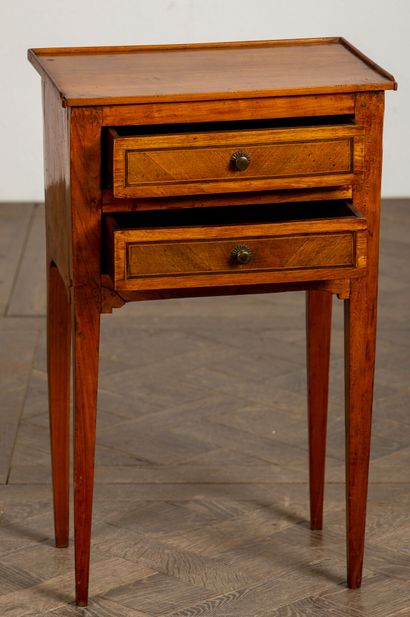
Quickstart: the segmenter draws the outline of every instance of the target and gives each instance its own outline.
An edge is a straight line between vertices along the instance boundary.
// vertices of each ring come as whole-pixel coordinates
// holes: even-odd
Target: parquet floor
[[[47,420],[45,356],[43,208],[29,204],[0,204],[0,358],[1,409],[0,490],[0,617],[76,616],[109,617],[406,617],[410,616],[410,334],[409,321],[410,285],[410,201],[392,200],[383,203],[380,311],[373,442],[364,582],[361,590],[351,591],[345,588],[342,303],[335,300],[328,450],[325,530],[313,533],[308,527],[304,322],[304,293],[137,303],[102,318],[101,364],[91,591],[90,608],[78,610],[73,603],[73,550],[53,548]]]

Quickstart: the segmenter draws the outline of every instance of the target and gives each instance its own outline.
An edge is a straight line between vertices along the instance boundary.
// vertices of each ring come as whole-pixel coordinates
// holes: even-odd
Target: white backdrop
[[[240,0],[14,0],[10,2],[0,0],[0,90],[1,112],[0,166],[1,172],[0,201],[43,201],[42,142],[42,123],[40,78],[25,58],[28,47],[178,43],[331,36],[342,35],[394,75],[399,83],[399,92],[387,92],[384,152],[383,196],[410,196],[410,172],[408,168],[407,153],[410,141],[410,86],[409,71],[410,53],[410,0]]]

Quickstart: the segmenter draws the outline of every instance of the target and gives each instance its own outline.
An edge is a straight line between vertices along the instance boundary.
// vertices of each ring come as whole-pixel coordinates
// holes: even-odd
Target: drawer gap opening
[[[354,115],[347,114],[345,115],[321,116],[264,119],[233,121],[202,122],[147,125],[138,125],[114,127],[119,137],[143,135],[162,135],[184,133],[206,132],[238,130],[250,130],[280,128],[306,127],[354,124]]]
[[[243,225],[267,223],[279,223],[297,221],[310,221],[314,220],[346,218],[348,219],[363,218],[361,214],[354,209],[350,200],[334,200],[330,201],[303,202],[279,204],[266,204],[233,206],[226,206],[164,210],[117,213],[114,217],[119,227],[123,229],[131,229],[204,226],[227,225]]]

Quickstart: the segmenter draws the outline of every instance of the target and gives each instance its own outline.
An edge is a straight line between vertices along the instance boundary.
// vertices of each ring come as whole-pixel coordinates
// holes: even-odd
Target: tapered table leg
[[[376,325],[376,306],[377,280],[365,278],[352,281],[350,299],[345,301],[345,344],[346,418],[346,483],[348,584],[350,588],[358,588],[361,584],[364,548],[371,428],[372,406],[375,359]]]
[[[70,305],[68,291],[56,266],[50,262],[47,271],[47,353],[50,431],[54,511],[55,542],[57,547],[67,547],[69,538],[69,448],[70,426],[70,362],[71,324]]]
[[[74,380],[74,524],[75,546],[76,601],[79,606],[86,606],[88,599],[89,568],[93,493],[97,393],[100,315],[99,308],[89,289],[74,289],[74,303],[73,312],[74,330],[73,334],[74,340],[73,354],[74,368],[73,372]]]
[[[307,344],[308,398],[309,465],[310,505],[310,523],[311,529],[321,529],[323,524],[323,508],[325,469],[326,439],[328,396],[332,304],[332,294],[323,291],[309,290],[306,294],[306,322]]]

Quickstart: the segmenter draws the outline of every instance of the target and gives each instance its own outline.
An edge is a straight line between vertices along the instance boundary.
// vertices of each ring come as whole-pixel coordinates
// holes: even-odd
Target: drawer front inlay
[[[267,270],[345,266],[354,266],[353,234],[326,234],[320,235],[249,239],[239,238],[229,240],[162,243],[127,244],[127,278],[173,275],[175,276],[211,273],[236,273]],[[232,263],[231,254],[235,247],[245,241],[253,256],[249,264]]]
[[[126,186],[143,187],[148,185],[173,184],[223,180],[236,182],[245,178],[250,179],[334,173],[348,173],[352,171],[352,153],[351,140],[345,140],[283,144],[274,144],[247,146],[245,151],[250,155],[251,162],[246,170],[238,171],[232,168],[231,159],[235,152],[233,147],[179,149],[140,151],[128,151],[126,157]],[[237,147],[241,147],[240,142]]]

